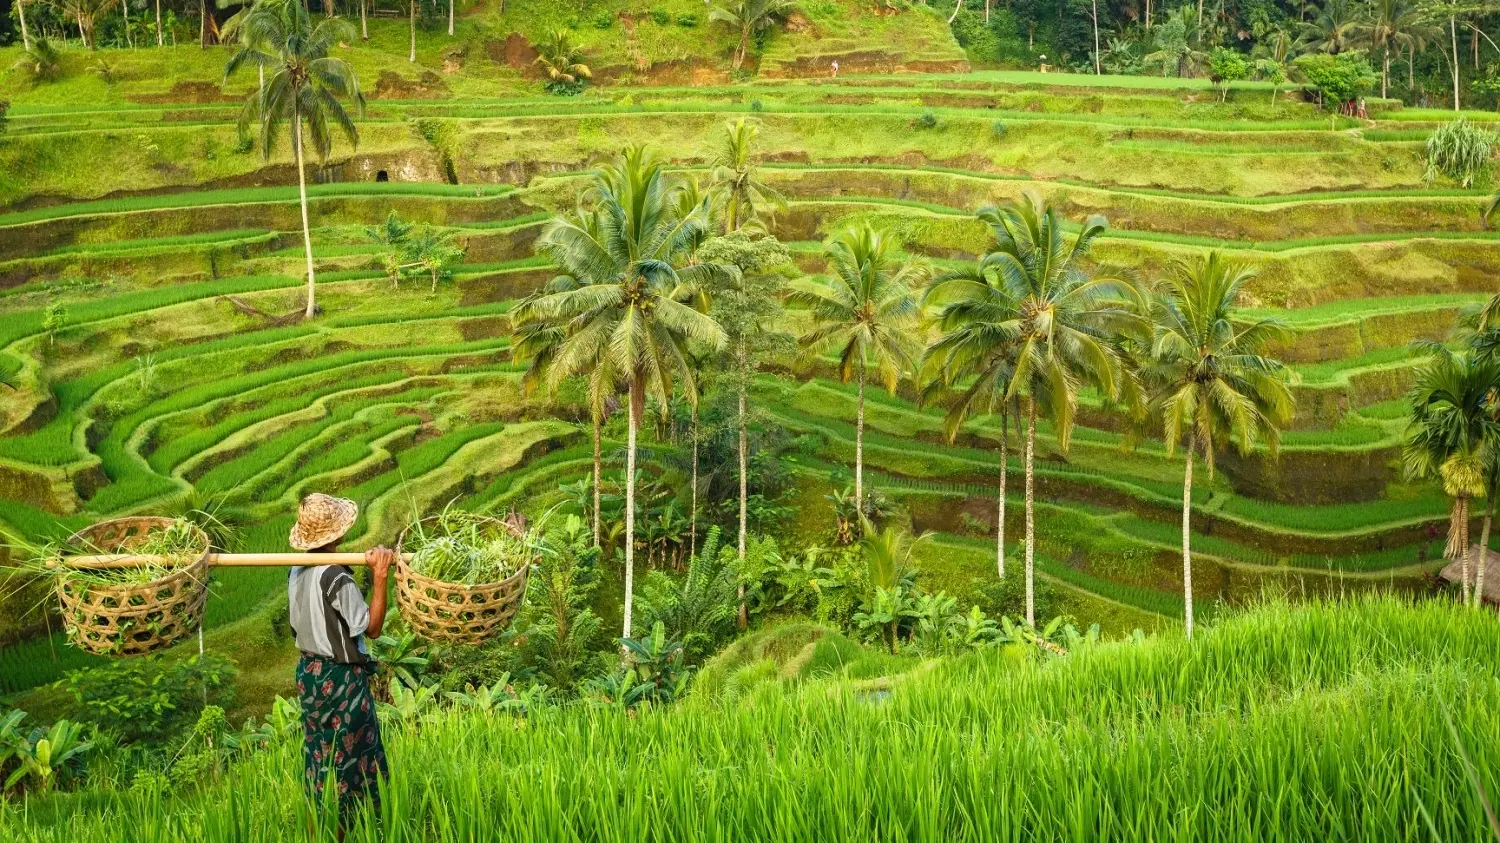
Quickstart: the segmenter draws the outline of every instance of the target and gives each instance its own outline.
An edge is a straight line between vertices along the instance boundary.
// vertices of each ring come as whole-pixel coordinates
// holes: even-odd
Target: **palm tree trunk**
[[[1198,0],[1197,17],[1197,24],[1198,28],[1197,39],[1201,45],[1203,19],[1204,13],[1204,0]]]
[[[367,0],[360,0],[360,7],[361,29],[362,40],[367,41],[369,40],[367,21],[367,14],[366,10],[367,4]]]
[[[77,24],[80,34],[80,39],[84,48],[92,50],[88,35],[84,27],[83,17],[80,13],[77,17]]]
[[[629,398],[626,482],[626,497],[625,576],[622,638],[631,638],[633,602],[633,574],[635,519],[635,480],[637,439],[640,420],[640,409],[639,404],[643,403],[643,386],[638,373],[631,381]]]
[[[28,52],[31,50],[31,41],[29,34],[28,26],[24,12],[25,0],[17,0],[16,6],[23,38],[23,49]],[[158,7],[158,22],[159,20],[159,5]],[[160,28],[158,24],[158,32],[160,32]]]
[[[1002,424],[1002,435],[1000,447],[1000,485],[997,500],[997,567],[999,577],[1003,579],[1005,575],[1005,529],[1006,491],[1008,468],[1008,407],[1002,402],[1001,420]]]
[[[601,540],[601,518],[600,514],[601,494],[601,414],[596,412],[593,416],[593,504],[592,522],[593,536],[595,547],[600,546]]]
[[[1152,14],[1152,5],[1151,0],[1146,0],[1145,13],[1145,26],[1148,32],[1151,28]]]
[[[1100,41],[1098,21],[1098,0],[1093,0],[1092,9],[1092,14],[1094,41],[1095,42],[1094,61],[1096,71],[1096,75],[1102,75],[1100,49]]]
[[[956,0],[954,9],[947,20],[947,23],[951,25],[963,7],[965,0]]]
[[[991,0],[985,0],[985,7],[984,11],[985,15],[984,19],[986,24],[990,23]]]
[[[1415,44],[1409,45],[1408,56],[1408,93],[1409,95],[1414,87],[1414,64]]]
[[[206,48],[207,38],[207,21],[208,17],[206,7],[206,0],[200,0],[200,49]]]
[[[1491,485],[1489,497],[1485,504],[1485,513],[1483,521],[1476,565],[1475,588],[1472,598],[1472,606],[1477,609],[1481,606],[1484,594],[1486,570],[1494,508],[1495,488]]]
[[[738,441],[739,487],[738,558],[742,564],[746,556],[748,482],[748,456],[745,384],[742,379],[738,393]],[[744,599],[745,589],[742,583],[738,589],[738,625],[742,630],[748,626],[748,614],[747,605]],[[742,344],[740,357],[743,371],[745,357],[745,352]]]
[[[1388,98],[1388,82],[1390,67],[1390,59],[1389,50],[1387,47],[1383,52],[1382,56],[1383,62],[1381,82],[1382,88],[1382,99]]]
[[[864,505],[862,470],[864,408],[865,401],[864,394],[864,368],[861,364],[858,377],[858,393],[856,435],[855,501],[856,511],[863,514]]]
[[[1035,628],[1034,583],[1034,558],[1035,542],[1034,519],[1034,455],[1036,431],[1036,409],[1033,397],[1027,397],[1028,421],[1025,451],[1025,585],[1026,620],[1029,626]]]
[[[416,44],[415,29],[416,0],[410,0],[409,13],[410,39],[410,43],[409,62],[415,62],[415,42]]]
[[[448,33],[450,37],[454,35],[455,29],[455,23],[454,0],[449,0]]]
[[[306,261],[307,277],[307,301],[304,315],[307,320],[313,318],[316,312],[315,295],[315,278],[305,177],[304,151],[301,125],[300,110],[295,110],[293,122],[294,150],[299,180],[299,195]],[[295,90],[292,96],[297,97]]]
[[[1182,505],[1182,531],[1181,536],[1182,544],[1185,626],[1187,639],[1191,639],[1193,630],[1193,599],[1190,536],[1191,532],[1191,496],[1195,450],[1197,445],[1197,438],[1194,434],[1189,440],[1185,463]]]
[[[1468,535],[1468,517],[1467,497],[1460,496],[1455,499],[1453,507],[1453,516],[1450,528],[1456,539],[1458,557],[1461,565],[1461,590],[1462,602],[1466,604],[1470,601],[1470,595]]]
[[[121,5],[124,28],[124,35],[127,43],[127,47],[132,49],[134,47],[130,31],[130,21],[128,9],[128,0],[121,0]]]
[[[692,447],[690,518],[690,558],[696,556],[696,533],[698,498],[699,453],[699,432],[698,407],[696,403],[691,408]]]
[[[1454,107],[1455,112],[1460,111],[1460,78],[1458,44],[1456,37],[1456,15],[1450,15],[1450,33],[1452,41],[1452,55],[1453,63],[1452,67],[1453,79]]]
[[[749,33],[749,25],[742,25],[741,37],[738,44],[734,60],[734,70],[741,70],[747,52]]]

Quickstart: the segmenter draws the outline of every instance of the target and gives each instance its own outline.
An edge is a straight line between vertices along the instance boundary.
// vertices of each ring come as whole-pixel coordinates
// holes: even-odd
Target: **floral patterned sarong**
[[[295,672],[304,728],[304,783],[310,795],[320,797],[330,774],[337,783],[341,817],[347,819],[361,798],[369,798],[378,813],[381,781],[389,774],[373,697],[369,685],[372,666],[340,663],[331,659],[303,654]]]

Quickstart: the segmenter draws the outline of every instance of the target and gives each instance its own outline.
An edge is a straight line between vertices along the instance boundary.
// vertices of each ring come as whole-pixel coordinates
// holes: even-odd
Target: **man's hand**
[[[376,582],[383,583],[388,574],[391,565],[395,559],[394,550],[381,546],[365,551],[365,561],[371,569]]]

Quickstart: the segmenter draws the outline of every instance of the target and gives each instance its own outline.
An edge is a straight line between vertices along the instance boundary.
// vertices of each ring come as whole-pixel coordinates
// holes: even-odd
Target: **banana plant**
[[[24,779],[31,778],[38,780],[37,790],[44,792],[49,791],[55,782],[59,772],[71,761],[89,752],[95,746],[92,741],[81,740],[85,725],[63,719],[55,722],[49,731],[34,742],[24,741],[17,746],[20,765],[7,780],[4,789],[10,789]]]
[[[390,685],[391,701],[377,703],[382,719],[389,721],[410,722],[420,719],[430,713],[436,704],[438,689],[434,685],[420,685],[412,689],[397,681]]]

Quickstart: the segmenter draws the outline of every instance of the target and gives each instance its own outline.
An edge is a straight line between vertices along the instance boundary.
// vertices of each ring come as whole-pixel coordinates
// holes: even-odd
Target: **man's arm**
[[[367,637],[376,638],[381,636],[387,609],[387,585],[389,568],[395,557],[394,551],[383,546],[366,551],[365,558],[371,569],[373,581],[369,605],[369,621],[365,633]]]

